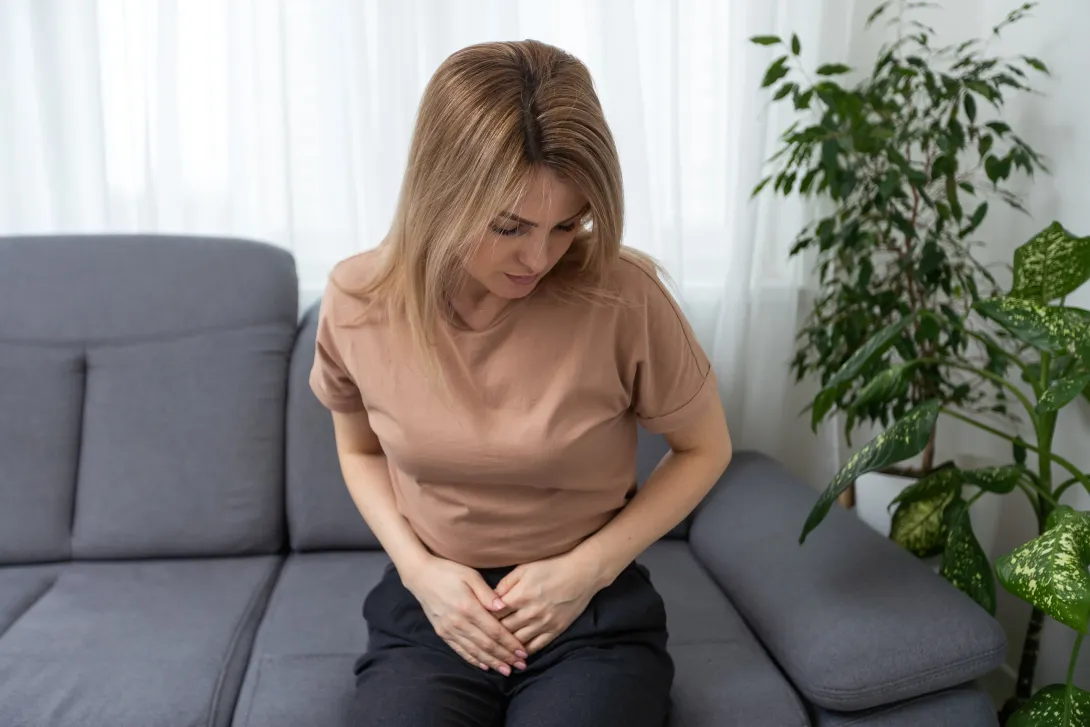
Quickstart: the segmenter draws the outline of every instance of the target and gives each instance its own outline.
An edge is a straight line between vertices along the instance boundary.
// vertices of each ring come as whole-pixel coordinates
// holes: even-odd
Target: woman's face
[[[504,210],[493,219],[481,245],[466,263],[466,272],[489,293],[504,299],[516,299],[528,295],[569,249],[578,231],[587,203],[585,197],[547,168],[542,168],[534,174],[523,196],[513,208]]]

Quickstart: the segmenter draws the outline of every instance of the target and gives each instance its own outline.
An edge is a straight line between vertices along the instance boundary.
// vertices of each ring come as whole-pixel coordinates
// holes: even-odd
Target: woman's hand
[[[534,655],[569,627],[586,608],[592,598],[601,588],[601,580],[597,568],[574,551],[567,554],[518,566],[497,585],[496,592],[509,607],[502,615],[501,625],[521,643],[527,645],[526,652]]]
[[[430,556],[419,565],[407,570],[402,576],[405,587],[416,597],[436,632],[451,648],[470,664],[486,670],[490,667],[506,676],[510,675],[512,666],[520,670],[526,669],[527,650],[500,622],[493,612],[502,612],[508,607],[487,584],[476,570],[445,559]]]

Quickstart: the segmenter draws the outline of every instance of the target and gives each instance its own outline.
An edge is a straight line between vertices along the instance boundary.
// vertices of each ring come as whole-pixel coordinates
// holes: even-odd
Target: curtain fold
[[[764,449],[819,486],[835,468],[839,456],[833,436],[814,436],[798,416],[810,391],[793,385],[788,371],[796,327],[808,304],[805,265],[788,257],[789,244],[808,213],[799,202],[749,197],[780,130],[789,122],[789,104],[772,105],[759,84],[771,52],[748,42],[750,35],[799,33],[808,62],[846,57],[852,0],[533,0],[87,0],[6,0],[0,8],[0,234],[132,231],[227,235],[264,239],[291,250],[297,261],[304,305],[316,298],[333,263],[379,242],[392,216],[419,96],[435,67],[454,50],[482,40],[536,38],[566,48],[589,65],[620,150],[626,190],[626,242],[662,260],[718,371],[737,446]]]

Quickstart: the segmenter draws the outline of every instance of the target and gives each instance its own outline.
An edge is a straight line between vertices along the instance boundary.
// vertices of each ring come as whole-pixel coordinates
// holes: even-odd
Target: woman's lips
[[[509,280],[513,283],[520,286],[528,286],[536,283],[540,276],[538,275],[516,276],[517,275],[506,274]]]

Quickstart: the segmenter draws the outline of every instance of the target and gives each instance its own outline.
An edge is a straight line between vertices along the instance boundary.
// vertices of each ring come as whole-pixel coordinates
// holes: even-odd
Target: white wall
[[[995,204],[980,235],[988,243],[981,255],[988,260],[1010,262],[1014,248],[1055,218],[1075,233],[1090,235],[1090,46],[1085,40],[1090,34],[1090,4],[1084,0],[1044,0],[1032,16],[1009,28],[993,49],[1004,54],[1024,54],[1039,57],[1049,65],[1054,77],[1034,82],[1044,96],[1012,99],[1004,116],[1025,140],[1049,158],[1052,175],[1021,186],[1031,218]],[[947,0],[945,10],[932,12],[927,19],[947,43],[989,35],[991,28],[1022,0]],[[1083,402],[1063,414],[1055,441],[1056,449],[1080,467],[1090,468],[1090,406]],[[1024,498],[1011,495],[1002,501],[999,530],[992,556],[1007,552],[1035,535],[1035,519]],[[1046,626],[1037,674],[1039,685],[1064,680],[1074,634],[1064,627],[1050,621]],[[1009,458],[1009,447],[999,446],[988,435],[978,436],[975,431],[947,424],[940,457],[969,454],[988,458]],[[1016,670],[1030,608],[1001,589],[998,617],[1009,634],[1008,666]],[[874,32],[857,38],[848,52],[849,62],[863,66],[872,62],[880,40]],[[1090,648],[1082,650],[1075,681],[1090,690]],[[1064,501],[1080,509],[1090,509],[1090,495],[1072,488]],[[878,0],[864,0],[856,4],[854,19],[858,29]],[[1090,308],[1090,285],[1068,298],[1071,304]]]

